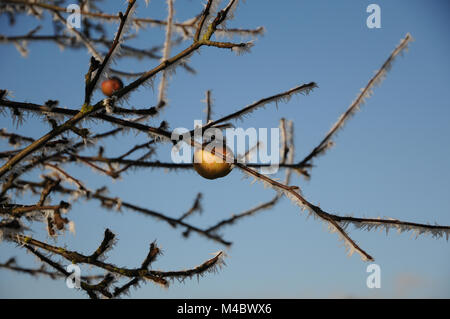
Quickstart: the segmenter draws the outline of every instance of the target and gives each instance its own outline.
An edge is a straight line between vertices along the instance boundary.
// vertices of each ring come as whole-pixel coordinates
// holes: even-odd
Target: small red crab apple
[[[113,93],[123,88],[123,83],[120,78],[116,77],[112,77],[102,82],[101,87],[102,91],[104,95],[109,97],[112,96]]]
[[[204,148],[197,148],[194,153],[193,158],[193,166],[196,172],[203,177],[207,179],[215,179],[227,176],[231,172],[233,163],[231,162],[234,157],[232,150],[228,147],[222,143],[214,143],[213,146],[209,145]],[[223,159],[221,154],[225,155],[228,159],[228,160]]]

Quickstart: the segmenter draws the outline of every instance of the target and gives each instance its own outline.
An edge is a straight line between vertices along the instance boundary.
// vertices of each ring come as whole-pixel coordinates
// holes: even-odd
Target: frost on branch
[[[97,267],[107,271],[107,273],[102,281],[95,285],[88,285],[85,281],[81,281],[81,288],[86,291],[91,298],[95,298],[98,292],[108,298],[114,298],[127,291],[129,287],[135,285],[141,280],[149,281],[166,288],[170,285],[168,280],[173,279],[183,281],[194,276],[200,277],[207,273],[215,272],[224,265],[224,261],[225,253],[221,251],[214,254],[214,257],[193,268],[176,271],[167,271],[153,270],[149,269],[150,265],[155,261],[157,257],[161,252],[154,242],[150,246],[149,252],[142,263],[140,267],[132,268],[119,267],[115,265],[105,262],[105,252],[111,248],[114,242],[115,236],[109,229],[106,228],[103,241],[94,253],[88,256],[82,254],[68,249],[50,245],[28,236],[8,234],[8,239],[24,246],[40,258],[42,262],[54,268],[67,276],[65,269],[50,258],[39,253],[37,249],[43,250],[51,254],[57,255],[75,264],[85,264]],[[117,284],[123,278],[129,278],[133,280],[120,287],[115,287],[114,294],[109,292],[113,284]]]
[[[28,43],[27,41],[23,41],[19,42],[20,41],[15,41],[13,42],[15,46],[18,51],[24,58],[28,57],[29,53],[29,51],[27,47]]]
[[[227,13],[227,20],[231,20],[234,19],[234,14],[236,9],[237,9],[239,2],[239,0],[230,0],[226,8],[224,9]]]
[[[308,95],[313,89],[317,87],[316,83],[312,82],[307,84],[301,85],[291,89],[285,92],[281,93],[262,99],[247,106],[238,111],[237,111],[218,120],[212,122],[206,125],[205,124],[205,128],[233,119],[241,119],[245,116],[260,108],[262,108],[271,103],[275,103],[277,107],[279,102],[287,103],[293,95],[299,94]]]
[[[173,22],[174,12],[174,6],[173,4],[174,0],[167,0],[168,10],[168,14],[166,27],[166,31],[165,40],[163,48],[163,54],[161,62],[165,61],[169,59],[171,50]],[[168,84],[168,70],[164,70],[162,73],[159,88],[158,87],[159,93],[158,98],[160,106],[167,103],[166,93]]]
[[[0,242],[5,239],[9,240],[19,234],[21,234],[28,229],[20,220],[10,218],[12,219],[4,219],[0,221]]]
[[[0,130],[0,138],[7,139],[12,149],[0,152],[0,179],[2,183],[0,191],[0,236],[19,244],[33,254],[62,278],[68,277],[65,268],[53,260],[54,256],[76,264],[84,264],[104,272],[94,283],[82,279],[81,288],[92,298],[116,298],[147,281],[166,287],[175,279],[181,281],[215,271],[222,266],[225,254],[220,251],[197,267],[172,271],[154,270],[153,264],[162,252],[154,241],[141,264],[134,268],[119,267],[106,261],[108,252],[113,248],[117,236],[107,229],[100,244],[91,245],[95,251],[87,255],[43,242],[26,235],[33,229],[24,227],[24,221],[46,227],[53,241],[58,241],[57,235],[67,228],[74,232],[74,223],[63,215],[73,202],[79,200],[96,202],[108,213],[120,212],[124,215],[130,211],[161,222],[162,226],[176,231],[187,239],[192,234],[199,235],[218,245],[231,246],[218,232],[225,226],[274,207],[284,196],[291,200],[301,211],[322,222],[343,241],[349,254],[356,252],[365,260],[374,260],[350,236],[347,230],[350,224],[361,230],[394,229],[420,235],[429,234],[435,238],[448,238],[450,226],[428,225],[388,219],[358,218],[331,214],[309,201],[298,186],[291,185],[291,174],[295,169],[306,175],[306,170],[312,167],[311,160],[334,145],[332,137],[359,108],[387,74],[395,57],[404,52],[412,39],[409,33],[333,127],[324,139],[303,162],[295,165],[293,122],[285,119],[280,120],[281,140],[281,158],[279,167],[285,170],[284,180],[261,174],[255,167],[264,167],[258,163],[246,163],[261,143],[254,145],[244,154],[239,154],[233,167],[276,191],[270,199],[214,224],[206,229],[191,223],[193,213],[202,211],[200,192],[193,203],[175,217],[152,209],[152,202],[134,203],[121,198],[122,194],[108,196],[106,187],[89,189],[89,180],[84,181],[77,175],[82,168],[92,169],[110,181],[115,181],[136,169],[158,169],[190,171],[194,166],[190,163],[163,162],[158,142],[172,142],[171,119],[164,118],[161,109],[166,102],[168,79],[179,65],[193,73],[186,60],[205,46],[213,48],[207,52],[222,49],[240,54],[248,52],[254,41],[241,43],[213,41],[221,36],[255,37],[263,34],[264,28],[249,29],[227,28],[224,23],[232,18],[239,1],[232,0],[220,11],[220,0],[208,0],[203,12],[176,23],[173,0],[168,0],[168,18],[163,20],[135,16],[135,0],[127,1],[125,12],[107,14],[98,8],[95,1],[83,2],[83,29],[71,29],[63,16],[69,12],[53,1],[49,10],[46,2],[23,0],[21,6],[7,9],[14,14],[28,10],[35,17],[46,11],[60,22],[51,34],[38,33],[38,27],[24,35],[14,36],[0,35],[0,42],[18,46],[22,54],[26,49],[26,43],[48,41],[68,49],[84,49],[92,55],[85,77],[79,80],[85,84],[84,103],[67,108],[58,106],[55,96],[43,104],[10,100],[7,90],[0,90],[0,112],[9,109],[14,123],[22,124],[25,115],[34,114],[44,121],[46,134],[41,136],[25,136],[25,129],[18,134]],[[281,102],[287,102],[296,94],[307,94],[317,86],[314,81],[262,99],[214,121],[211,119],[212,109],[211,95],[207,93],[207,122],[200,130],[211,128],[222,130],[233,125],[228,120],[240,119],[272,103],[276,106]],[[96,86],[109,71],[132,80],[110,98],[93,101]],[[149,48],[134,48],[132,40],[137,38],[141,30],[155,26],[165,28],[165,36]],[[139,72],[109,68],[110,64],[124,58],[136,60],[142,68]],[[102,27],[105,21],[119,24],[112,39]],[[122,146],[105,149],[110,137],[119,139],[129,132],[136,133],[112,144]],[[186,102],[186,120],[190,124],[189,114],[195,114],[195,103]],[[161,81],[157,94],[147,88],[159,77]],[[134,94],[139,90],[144,90],[145,98],[138,100],[141,105],[135,105]],[[160,180],[149,177],[147,182],[160,184]],[[181,33],[182,37],[172,38],[173,31]],[[39,175],[37,171],[52,170],[49,174]],[[39,201],[31,205],[22,203],[35,199]],[[189,140],[188,145],[196,147],[195,140]],[[183,47],[178,52],[170,52],[179,46]],[[65,33],[61,28],[61,23],[65,24]],[[129,33],[130,26],[136,29]]]
[[[322,155],[329,149],[335,145],[331,139],[345,124],[347,120],[353,116],[373,93],[373,89],[378,85],[380,85],[383,80],[386,76],[388,71],[390,70],[395,59],[398,55],[402,55],[408,48],[408,44],[414,40],[409,33],[401,41],[381,67],[369,81],[366,87],[362,88],[356,99],[351,104],[347,110],[338,118],[337,122],[333,125],[319,145],[313,149],[313,151],[300,163],[301,165],[310,164],[309,162],[315,157]]]
[[[209,0],[205,5],[205,10],[208,10],[208,13],[205,18],[200,31],[200,38],[202,38],[208,28],[208,27],[212,22],[214,18],[217,13],[222,0]]]
[[[253,41],[249,41],[251,42],[243,43],[240,45],[233,46],[231,50],[237,54],[237,55],[241,55],[247,53],[249,53],[251,49],[254,45]]]
[[[422,224],[406,222],[391,218],[356,218],[347,216],[345,217],[341,217],[340,224],[345,230],[349,225],[353,225],[356,229],[369,231],[376,230],[385,231],[387,235],[391,229],[399,233],[410,232],[417,238],[422,235],[431,235],[434,239],[444,238],[448,241],[450,234],[450,227],[446,226],[441,226],[435,223],[434,225],[430,224]]]

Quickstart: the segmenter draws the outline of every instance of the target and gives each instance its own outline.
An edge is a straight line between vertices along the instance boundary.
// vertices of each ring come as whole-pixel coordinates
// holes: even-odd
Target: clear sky
[[[156,126],[164,118],[172,127],[192,127],[194,119],[204,118],[202,99],[206,90],[211,89],[214,99],[214,118],[225,115],[259,99],[311,81],[320,85],[308,96],[294,97],[289,103],[257,111],[244,121],[235,124],[244,127],[277,127],[282,116],[295,122],[296,160],[301,160],[320,140],[408,31],[415,39],[407,53],[397,59],[385,81],[374,91],[374,95],[337,136],[335,147],[324,156],[315,160],[310,182],[296,175],[291,183],[301,186],[306,198],[332,213],[371,217],[383,216],[424,223],[450,224],[450,106],[448,91],[450,85],[449,32],[450,4],[446,1],[248,1],[240,4],[229,26],[247,28],[265,26],[266,34],[257,39],[251,53],[239,57],[227,50],[204,48],[191,58],[191,64],[199,73],[193,76],[180,68],[171,80],[169,88],[169,106],[158,119],[149,122]],[[235,243],[227,252],[226,266],[217,273],[179,283],[175,281],[167,291],[148,282],[130,296],[142,298],[241,298],[364,297],[450,297],[450,244],[443,239],[437,240],[427,236],[416,239],[410,234],[367,232],[350,228],[352,237],[374,257],[381,270],[381,289],[366,288],[367,266],[356,254],[349,258],[336,234],[329,234],[321,221],[306,218],[286,198],[274,208],[222,230],[224,238]],[[108,185],[111,195],[172,216],[179,216],[189,208],[198,192],[203,192],[204,213],[189,220],[192,224],[205,227],[271,198],[275,192],[244,179],[238,169],[223,179],[208,181],[190,171],[136,170],[113,182],[83,166],[70,168],[71,173],[85,180],[90,188]],[[149,243],[156,239],[165,252],[153,266],[157,269],[170,270],[192,267],[211,257],[212,253],[225,248],[194,234],[184,240],[180,230],[125,209],[120,213],[105,211],[96,203],[87,203],[82,200],[73,205],[68,217],[76,222],[76,236],[66,233],[57,244],[89,254],[99,245],[106,226],[118,235],[119,241],[107,260],[121,266],[135,267],[145,257]],[[56,45],[48,43],[31,43],[29,57],[23,59],[12,45],[0,45],[0,87],[14,91],[14,100],[40,103],[56,98],[63,107],[80,108],[84,92],[83,78],[88,68],[89,56],[82,50],[61,52]],[[86,294],[66,288],[65,282],[27,276],[0,270],[0,297],[45,297],[84,298]],[[0,262],[16,255],[19,265],[39,267],[39,263],[22,249],[4,241],[0,246]],[[0,34],[23,35],[40,23],[33,18],[21,16],[14,27],[8,26],[6,15],[0,15]],[[130,133],[108,141],[107,155],[116,156],[129,145],[145,141],[146,136]],[[136,16],[164,19],[167,14],[165,0],[152,0],[148,7],[140,0]],[[177,21],[183,21],[201,11],[201,5],[196,1],[178,0],[175,4]],[[141,33],[131,44],[145,48],[161,42],[165,30],[154,28]],[[48,125],[32,116],[17,132],[36,137],[48,131]],[[143,89],[132,96],[131,103],[138,108],[156,104],[157,90]],[[366,8],[371,2],[381,6],[381,29],[368,29]],[[157,63],[153,60],[118,62],[117,68],[134,72],[148,70]],[[35,224],[33,236],[49,243],[43,224]],[[124,10],[123,1],[108,1],[105,12]],[[169,147],[161,145],[158,149],[161,160],[169,160]],[[12,130],[13,126],[9,117],[1,116],[0,126]],[[173,49],[173,54],[189,44],[185,42]],[[48,34],[52,27],[46,26],[40,34]],[[82,267],[83,274],[94,273],[87,267]],[[1,141],[0,149],[5,151],[9,147]],[[90,124],[92,129],[109,127]],[[97,91],[94,100],[102,97]],[[109,24],[112,34],[115,24]]]

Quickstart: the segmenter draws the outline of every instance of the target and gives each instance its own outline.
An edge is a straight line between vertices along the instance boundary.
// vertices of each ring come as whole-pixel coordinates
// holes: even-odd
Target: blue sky
[[[235,124],[244,127],[277,127],[280,117],[291,119],[295,122],[296,161],[301,160],[320,140],[408,31],[415,39],[407,53],[397,59],[385,81],[374,91],[374,95],[337,136],[335,147],[324,156],[315,160],[310,182],[296,175],[291,183],[301,186],[306,198],[332,213],[371,217],[383,216],[424,223],[450,224],[450,170],[449,166],[450,108],[448,89],[450,82],[448,1],[375,1],[381,8],[381,29],[368,29],[366,7],[374,1],[249,1],[239,5],[230,27],[252,28],[264,25],[266,34],[257,39],[251,53],[239,57],[227,50],[204,48],[191,58],[191,65],[199,72],[196,76],[179,69],[169,85],[169,106],[158,119],[149,122],[157,126],[161,120],[168,120],[171,128],[192,127],[194,119],[204,118],[204,92],[211,88],[214,99],[214,117],[218,118],[259,99],[311,81],[317,82],[319,87],[308,96],[294,97],[289,103],[257,111],[244,121]],[[175,281],[167,291],[150,283],[131,293],[132,298],[208,298],[396,297],[450,297],[450,247],[448,242],[425,237],[416,239],[409,234],[351,231],[352,237],[374,257],[382,272],[382,288],[373,290],[366,287],[366,265],[357,255],[348,258],[336,234],[330,234],[320,221],[305,218],[286,198],[276,207],[223,230],[224,238],[235,242],[227,253],[226,266],[217,273],[179,283]],[[273,191],[244,179],[237,169],[223,179],[209,181],[187,171],[139,170],[129,173],[119,181],[111,181],[85,167],[77,166],[69,170],[93,188],[108,184],[111,195],[172,216],[179,216],[189,208],[197,193],[203,192],[204,213],[189,220],[192,224],[205,227],[273,197]],[[76,222],[76,237],[69,233],[59,239],[58,244],[89,254],[98,246],[106,226],[118,235],[119,241],[107,260],[118,265],[132,267],[138,265],[146,255],[149,243],[156,239],[165,253],[154,265],[155,269],[171,270],[195,266],[224,247],[193,234],[187,239],[166,224],[126,210],[121,213],[105,211],[98,204],[81,201],[73,205],[68,217]],[[14,100],[42,103],[49,99],[58,99],[63,107],[78,108],[83,103],[83,78],[88,66],[89,56],[83,50],[62,52],[52,43],[32,43],[29,58],[23,59],[12,45],[0,45],[0,87],[14,91]],[[80,298],[85,294],[67,288],[64,282],[20,275],[1,270],[0,275],[0,297],[47,297]],[[131,133],[106,142],[107,155],[116,156],[129,145],[145,141],[145,136]],[[16,255],[19,264],[39,267],[36,259],[8,242],[0,245],[1,262]],[[19,35],[27,32],[39,23],[33,18],[22,16],[13,28],[9,27],[5,15],[0,15],[0,33]],[[167,13],[165,1],[153,0],[148,7],[140,0],[137,16],[164,19]],[[198,13],[202,7],[195,1],[178,0],[175,4],[177,21],[182,21]],[[161,41],[165,30],[154,28],[141,33],[131,44],[140,47],[148,47]],[[149,107],[157,102],[156,90],[142,89],[129,100],[137,107]],[[37,137],[48,131],[48,125],[31,116],[18,132]],[[134,72],[150,69],[157,62],[122,60],[116,67]],[[33,237],[50,242],[43,225],[35,224]],[[124,8],[121,2],[109,2],[104,11],[115,12]],[[160,159],[169,159],[169,147],[163,145],[158,148]],[[2,116],[0,126],[12,130],[13,126],[9,118]],[[173,49],[173,54],[187,46],[186,42]],[[1,141],[0,149],[7,149],[8,145]],[[41,33],[52,32],[48,25]],[[87,267],[83,267],[83,273],[93,272]],[[94,100],[102,97],[97,91]]]

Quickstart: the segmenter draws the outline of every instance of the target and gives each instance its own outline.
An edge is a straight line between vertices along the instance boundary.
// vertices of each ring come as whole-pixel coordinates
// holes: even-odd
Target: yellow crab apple
[[[227,175],[231,172],[233,163],[232,162],[234,157],[233,153],[231,149],[225,145],[221,143],[214,143],[213,145],[209,145],[203,148],[196,148],[194,152],[193,159],[193,166],[196,172],[203,177],[207,179],[215,179],[223,177]],[[226,156],[228,159],[224,159],[222,155]]]

